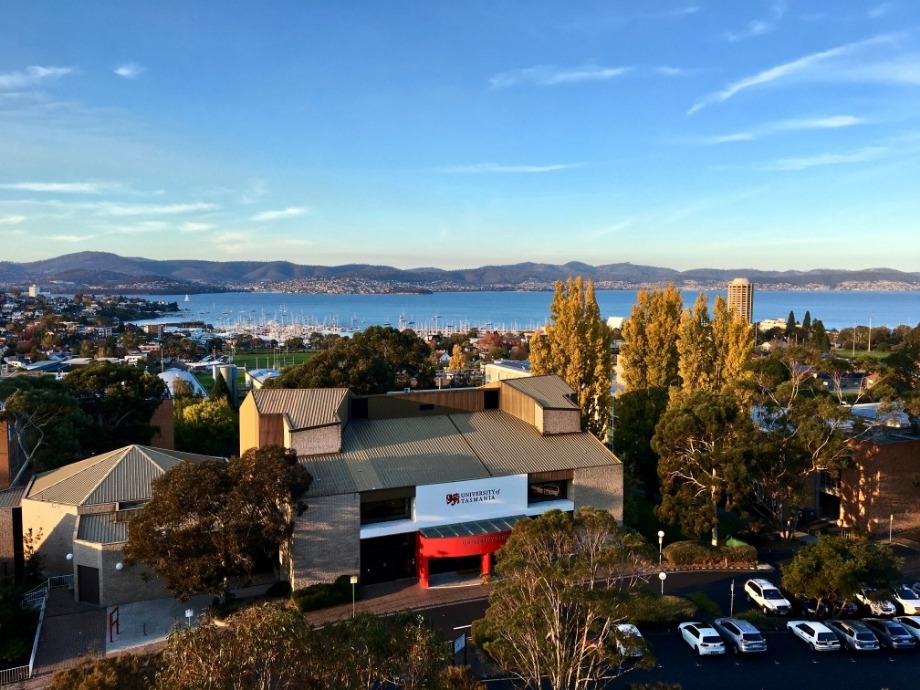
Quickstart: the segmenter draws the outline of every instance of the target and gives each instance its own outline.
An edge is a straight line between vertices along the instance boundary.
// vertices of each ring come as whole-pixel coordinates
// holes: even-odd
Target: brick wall
[[[294,533],[292,539],[289,572],[292,587],[296,589],[320,582],[331,582],[337,577],[344,574],[358,574],[360,565],[360,498],[358,494],[343,495],[308,499],[308,509],[300,516],[295,518]]]
[[[605,466],[575,470],[573,483],[575,507],[590,506],[609,511],[619,523],[623,521],[623,466],[618,462]]]
[[[170,450],[175,449],[174,426],[174,404],[172,399],[167,399],[162,401],[155,411],[150,420],[150,424],[158,429],[152,437],[150,445],[156,447]]]
[[[17,552],[21,552],[21,527],[17,535],[15,514],[21,515],[21,508],[0,508],[0,576],[6,576],[13,577],[15,573]]]

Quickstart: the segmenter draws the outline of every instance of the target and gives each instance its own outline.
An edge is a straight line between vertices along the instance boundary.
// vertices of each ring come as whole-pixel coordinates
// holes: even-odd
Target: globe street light
[[[663,571],[661,572],[660,572],[658,576],[661,582],[661,596],[664,596],[664,583],[667,577],[667,574]]]
[[[657,534],[659,543],[659,564],[663,563],[662,562],[663,554],[663,544],[665,533],[663,530],[659,530]]]

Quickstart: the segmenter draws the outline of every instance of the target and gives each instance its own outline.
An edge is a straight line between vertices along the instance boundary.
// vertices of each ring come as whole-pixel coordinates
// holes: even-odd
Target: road
[[[819,653],[811,652],[804,643],[786,632],[767,632],[768,652],[758,657],[741,657],[731,654],[721,657],[698,658],[673,629],[644,632],[658,663],[654,669],[631,671],[607,684],[606,688],[626,689],[633,683],[651,683],[662,681],[681,684],[684,690],[731,688],[735,690],[751,690],[785,688],[809,688],[914,690],[920,686],[920,651],[855,654],[847,651]],[[727,616],[731,607],[731,580],[735,581],[734,612],[738,613],[750,608],[743,593],[743,584],[751,573],[697,572],[670,574],[665,582],[665,593],[678,595],[701,591],[718,604]],[[483,617],[487,602],[477,601],[425,611],[426,616],[449,640],[457,637],[472,620]],[[913,581],[920,578],[920,554],[896,547],[897,554],[905,559],[904,574]],[[514,687],[510,681],[498,679],[486,682],[489,690],[506,690]],[[788,559],[790,553],[778,551],[766,557],[776,566]],[[660,583],[656,579],[649,585],[659,592]],[[775,582],[779,580],[778,572],[766,576]]]

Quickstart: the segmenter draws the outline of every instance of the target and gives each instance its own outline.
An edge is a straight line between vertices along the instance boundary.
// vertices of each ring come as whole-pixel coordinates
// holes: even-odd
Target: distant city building
[[[42,292],[41,288],[36,284],[31,284],[28,290],[29,297],[34,298],[43,293]]]
[[[753,320],[753,286],[746,278],[736,278],[729,283],[728,288],[728,306],[730,311],[733,311],[740,315],[750,324]]]

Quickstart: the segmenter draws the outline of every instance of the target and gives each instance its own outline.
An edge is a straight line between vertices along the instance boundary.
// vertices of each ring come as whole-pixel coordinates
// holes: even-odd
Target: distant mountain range
[[[734,277],[745,277],[758,287],[766,289],[863,290],[920,290],[920,272],[909,273],[887,268],[856,270],[817,269],[806,271],[768,271],[749,269],[696,269],[684,271],[623,263],[596,266],[575,262],[560,265],[529,262],[467,269],[447,270],[430,267],[404,270],[388,266],[353,264],[337,266],[300,265],[284,261],[257,262],[253,261],[154,260],[99,252],[80,252],[40,261],[21,263],[0,261],[0,288],[25,287],[34,283],[46,290],[65,293],[81,291],[150,293],[215,292],[231,290],[273,290],[295,292],[387,292],[465,290],[535,290],[551,288],[554,281],[577,275],[594,280],[599,289],[627,289],[672,283],[685,288],[719,288]]]

